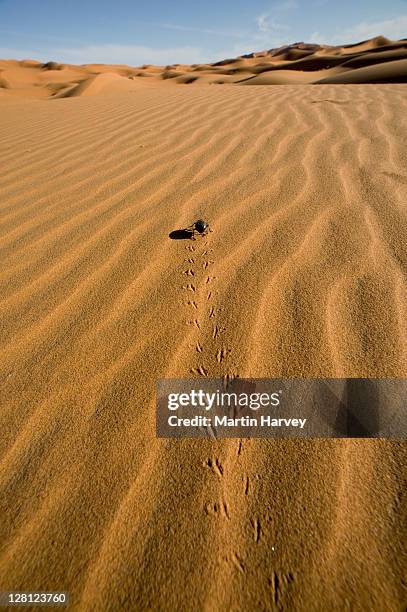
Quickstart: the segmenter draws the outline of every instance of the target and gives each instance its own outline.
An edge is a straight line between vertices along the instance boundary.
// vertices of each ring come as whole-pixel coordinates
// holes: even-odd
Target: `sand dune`
[[[14,91],[27,91],[27,79],[36,78],[52,99],[14,98],[6,88],[0,100],[0,246],[3,264],[0,274],[0,391],[2,435],[0,439],[0,589],[69,590],[73,610],[181,610],[193,608],[203,610],[378,610],[403,609],[405,475],[406,449],[402,442],[350,440],[280,440],[166,441],[155,438],[155,380],[161,377],[239,376],[266,377],[358,376],[397,377],[406,376],[406,141],[401,129],[407,110],[405,85],[319,85],[185,87],[173,80],[206,72],[188,73],[185,66],[142,69],[152,76],[136,80],[95,66],[76,68],[70,97],[56,95],[54,71],[16,63],[3,70]],[[169,233],[203,216],[215,231],[197,242],[169,239]],[[266,71],[252,78],[265,79],[297,71]],[[240,67],[264,60],[264,56],[239,60]],[[180,77],[161,79],[163,70],[179,71]]]
[[[384,63],[380,63],[372,66],[367,66],[332,76],[326,77],[316,82],[319,83],[378,83],[407,82],[407,58],[394,61],[389,61]]]
[[[0,60],[0,92],[3,96],[38,97],[76,97],[136,90],[136,84],[154,86],[163,82],[168,86],[179,85],[260,85],[340,83],[391,83],[406,82],[407,40],[391,41],[382,36],[353,45],[335,46],[300,43],[226,59],[210,64],[176,64],[165,66],[144,65],[140,67],[131,67],[126,65],[88,64],[78,66],[63,64],[53,61],[42,63],[31,60]]]
[[[321,79],[326,78],[332,78],[336,77],[340,79],[342,74],[348,71],[340,67],[334,68],[316,71],[300,71],[294,70],[264,70],[253,76],[249,76],[238,81],[239,84],[244,85],[267,85],[300,84],[312,84],[320,77]]]
[[[103,93],[115,93],[119,92],[137,90],[138,86],[134,81],[123,77],[115,73],[107,72],[82,80],[79,84],[75,84],[67,90],[55,95],[54,97],[62,97],[91,96]]]

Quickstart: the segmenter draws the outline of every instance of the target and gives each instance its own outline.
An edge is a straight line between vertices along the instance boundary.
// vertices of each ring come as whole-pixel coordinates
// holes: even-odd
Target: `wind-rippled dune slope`
[[[242,376],[263,377],[402,377],[406,375],[406,212],[407,186],[405,120],[407,113],[406,86],[394,84],[251,87],[144,87],[114,95],[47,100],[0,99],[0,300],[0,399],[1,403],[0,508],[0,590],[69,590],[73,609],[80,610],[328,610],[402,610],[405,605],[405,445],[382,440],[195,440],[168,441],[155,439],[155,380],[160,377]],[[169,240],[169,233],[201,217],[208,219],[215,231],[198,241]]]

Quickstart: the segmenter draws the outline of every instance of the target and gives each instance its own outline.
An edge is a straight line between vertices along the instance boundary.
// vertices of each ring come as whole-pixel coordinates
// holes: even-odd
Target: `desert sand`
[[[401,83],[359,84],[351,79],[405,80],[406,45],[380,39],[349,48],[312,50],[315,71],[297,68],[310,55],[298,46],[269,56],[258,54],[213,67],[46,66],[32,61],[1,61],[0,118],[0,246],[3,264],[0,273],[0,396],[1,408],[0,489],[0,590],[68,590],[74,610],[402,610],[405,606],[405,540],[406,448],[404,442],[379,440],[162,440],[155,437],[155,381],[163,377],[406,377],[406,205],[407,195],[406,146],[407,88]],[[202,217],[210,222],[213,232],[197,240],[171,240],[168,235]],[[346,57],[387,53],[388,61],[356,62],[345,68]],[[323,62],[328,56],[343,60],[327,68]],[[284,69],[272,69],[274,56]],[[185,87],[192,72],[199,79]],[[213,77],[226,83],[207,86]],[[311,85],[315,80],[342,84]]]

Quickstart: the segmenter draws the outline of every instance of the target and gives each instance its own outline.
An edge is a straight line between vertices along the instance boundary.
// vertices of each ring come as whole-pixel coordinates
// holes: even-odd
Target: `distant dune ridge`
[[[352,45],[336,46],[309,44],[301,42],[277,48],[243,55],[236,58],[226,59],[210,64],[203,64],[159,66],[147,65],[137,68],[124,65],[103,65],[93,64],[77,66],[50,61],[43,64],[34,60],[0,60],[0,94],[57,98],[86,96],[135,90],[138,83],[151,84],[163,81],[167,84],[225,84],[248,85],[371,83],[394,83],[407,82],[407,39],[393,41],[381,36]]]
[[[407,373],[407,195],[406,84],[366,84],[367,80],[401,80],[405,43],[379,39],[341,48],[299,44],[211,65],[142,67],[2,61],[0,69],[0,590],[68,591],[73,612],[182,611],[309,611],[400,612],[406,605],[406,444],[396,440],[161,440],[155,435],[155,394],[157,378],[250,377],[405,377]],[[196,240],[170,240],[170,234],[200,218],[207,219],[214,231]],[[349,78],[351,84],[308,86],[304,83]],[[221,82],[246,86],[205,86]]]

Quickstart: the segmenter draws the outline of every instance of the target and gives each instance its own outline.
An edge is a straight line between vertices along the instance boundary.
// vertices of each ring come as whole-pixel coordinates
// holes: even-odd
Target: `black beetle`
[[[209,224],[205,221],[201,219],[199,219],[193,224],[187,228],[192,233],[192,237],[194,240],[195,236],[195,232],[197,232],[201,235],[205,235],[210,231]]]

